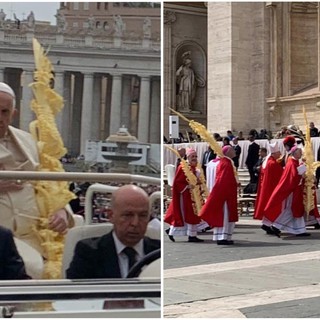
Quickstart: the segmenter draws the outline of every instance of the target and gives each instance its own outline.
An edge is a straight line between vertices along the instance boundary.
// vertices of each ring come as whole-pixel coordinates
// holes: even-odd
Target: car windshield
[[[143,317],[152,318],[161,316],[160,248],[155,254],[153,258],[144,265],[137,264],[132,279],[90,279],[72,280],[66,279],[66,270],[73,256],[74,248],[79,239],[98,237],[112,230],[113,226],[109,219],[108,215],[112,193],[120,186],[127,184],[134,184],[146,189],[150,200],[150,208],[157,223],[149,223],[146,235],[156,239],[160,239],[160,226],[159,222],[160,212],[160,179],[138,175],[103,173],[47,172],[34,172],[0,171],[0,179],[18,179],[24,181],[46,180],[75,181],[81,186],[80,207],[83,207],[83,211],[75,217],[76,226],[70,229],[65,237],[64,250],[61,268],[61,279],[44,279],[40,277],[29,280],[14,280],[0,281],[0,314],[4,317],[14,316],[25,317],[33,316],[56,317],[83,317],[87,314],[89,318],[94,316],[113,317],[121,315],[121,318],[132,317]],[[35,259],[30,258],[30,251],[24,253],[25,247],[17,245],[20,254],[25,262],[27,271],[29,262],[34,263]],[[156,267],[156,273],[153,268],[151,273],[146,270],[155,261],[159,261]]]

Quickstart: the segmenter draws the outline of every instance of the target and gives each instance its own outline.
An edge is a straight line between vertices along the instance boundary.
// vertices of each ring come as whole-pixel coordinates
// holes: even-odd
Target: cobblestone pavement
[[[199,233],[198,237],[204,239],[204,243],[187,243],[187,237],[176,237],[176,242],[171,242],[164,232],[164,309],[163,313],[164,317],[176,318],[180,317],[195,318],[306,318],[320,318],[320,311],[318,304],[320,293],[320,230],[309,228],[311,236],[303,238],[285,234],[279,238],[265,234],[260,228],[260,221],[256,221],[249,217],[241,217],[236,226],[233,239],[236,243],[232,246],[218,246],[212,240],[212,232]]]

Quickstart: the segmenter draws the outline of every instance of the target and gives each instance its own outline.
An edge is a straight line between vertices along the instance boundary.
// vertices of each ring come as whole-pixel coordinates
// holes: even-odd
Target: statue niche
[[[206,83],[204,77],[196,72],[192,65],[191,55],[191,51],[185,51],[181,56],[181,63],[177,70],[175,75],[177,88],[176,93],[176,106],[178,111],[185,113],[200,113],[195,108],[194,102],[197,95],[197,91],[198,87],[204,88]]]

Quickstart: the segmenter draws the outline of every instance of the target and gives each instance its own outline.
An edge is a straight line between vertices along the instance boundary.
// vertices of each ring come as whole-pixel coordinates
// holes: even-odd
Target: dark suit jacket
[[[256,143],[254,142],[249,146],[248,151],[248,152],[245,164],[249,167],[251,167],[252,168],[257,162],[259,158],[259,152],[260,146]]]
[[[213,150],[206,150],[203,155],[202,160],[202,167],[205,177],[206,175],[206,164],[210,162],[212,160],[216,158],[216,155]]]
[[[266,158],[263,158],[259,157],[258,161],[256,163],[253,168],[253,170],[256,176],[260,176],[259,175],[261,171],[261,167]]]
[[[17,250],[13,237],[12,232],[6,228],[0,227],[0,280],[11,280],[30,279],[26,272],[25,268],[24,263]]]
[[[85,239],[78,242],[75,249],[74,256],[66,273],[68,279],[86,279],[117,278],[121,278],[121,274],[115,244],[113,239],[112,232],[111,232],[101,237]],[[160,248],[160,240],[156,240],[145,237],[144,240],[144,249],[145,255]]]
[[[236,146],[233,146],[234,151],[235,149],[236,156],[232,159],[236,168],[240,167],[239,166],[239,160],[241,152],[241,147],[238,145],[234,145]]]

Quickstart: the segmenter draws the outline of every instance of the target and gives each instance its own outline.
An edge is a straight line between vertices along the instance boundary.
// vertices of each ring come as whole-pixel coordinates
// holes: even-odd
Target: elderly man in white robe
[[[14,127],[10,125],[14,117],[17,113],[15,106],[15,94],[11,87],[0,81],[0,170],[19,171],[36,171],[39,163],[39,156],[36,142],[30,134]],[[39,212],[37,206],[34,189],[31,183],[18,180],[0,180],[0,213],[1,225],[11,230],[15,237],[23,241],[35,249],[43,256],[43,250],[40,244],[40,241],[33,230],[32,227],[39,217]],[[74,225],[71,211],[68,212],[65,208],[62,208],[54,213],[49,223],[49,228],[57,232],[62,234],[66,232],[68,228]]]

